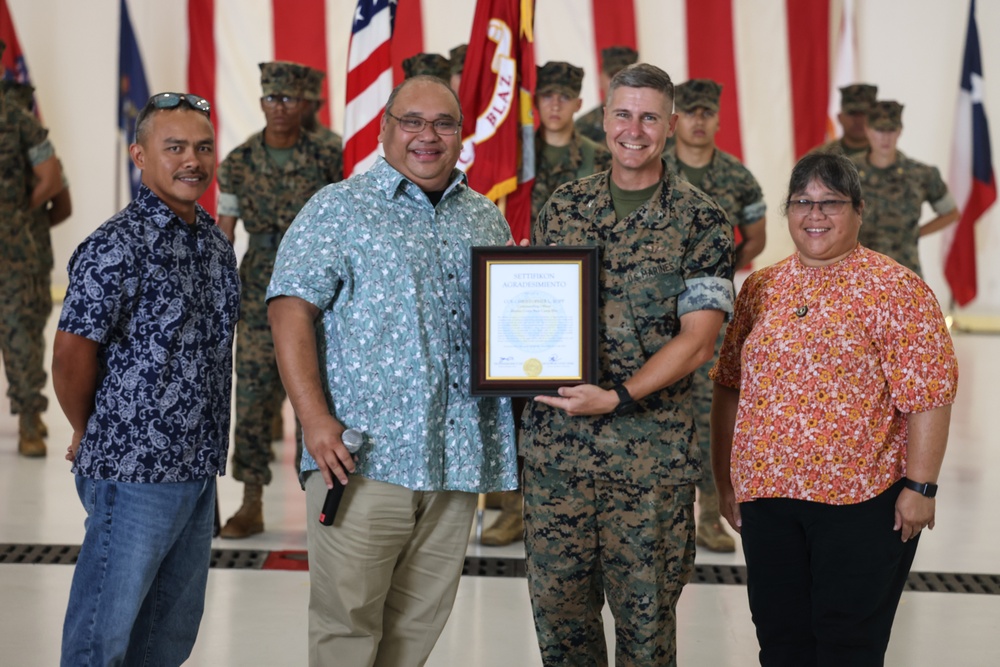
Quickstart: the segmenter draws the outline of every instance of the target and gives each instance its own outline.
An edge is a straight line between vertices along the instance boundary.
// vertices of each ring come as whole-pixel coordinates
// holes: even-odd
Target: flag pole
[[[121,155],[122,137],[120,130],[116,134],[115,151],[116,155],[115,160],[115,178],[114,199],[112,212],[118,211],[121,207],[121,187],[122,165]]]

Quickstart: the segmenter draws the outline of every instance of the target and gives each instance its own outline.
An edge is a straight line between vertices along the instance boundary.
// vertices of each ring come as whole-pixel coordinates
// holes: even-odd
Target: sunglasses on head
[[[172,109],[185,104],[194,110],[202,112],[209,116],[211,110],[211,106],[208,100],[196,95],[184,93],[166,92],[154,95],[150,98],[148,104],[158,109]]]

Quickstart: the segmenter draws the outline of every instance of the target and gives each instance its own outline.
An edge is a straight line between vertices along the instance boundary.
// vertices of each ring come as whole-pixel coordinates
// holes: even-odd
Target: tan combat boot
[[[719,508],[719,497],[713,488],[712,493],[707,494],[699,490],[699,496],[700,513],[697,521],[696,544],[705,547],[711,551],[727,553],[735,551],[735,541],[726,531],[723,526]]]
[[[219,533],[220,538],[241,539],[263,532],[262,494],[263,486],[259,484],[246,483],[244,487],[244,497],[242,506],[226,523]]]
[[[43,438],[47,438],[49,434],[47,426],[42,419],[40,413],[34,413],[34,425],[37,430],[39,435]]]
[[[20,455],[27,457],[46,457],[47,450],[43,435],[44,426],[38,413],[21,413],[19,417],[19,434],[18,451]]]
[[[496,520],[481,536],[481,544],[489,546],[504,546],[523,539],[524,532],[523,513],[523,497],[520,491],[510,491],[502,493],[501,513]]]

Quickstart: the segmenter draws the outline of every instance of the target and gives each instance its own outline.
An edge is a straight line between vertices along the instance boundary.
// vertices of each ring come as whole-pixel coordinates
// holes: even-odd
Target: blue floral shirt
[[[346,425],[365,432],[365,444],[358,454],[358,475],[422,491],[455,490],[475,492],[516,489],[516,460],[510,399],[469,395],[471,338],[470,247],[478,245],[502,245],[512,236],[505,220],[493,203],[468,188],[464,174],[457,172],[436,208],[418,186],[413,184],[381,158],[371,170],[320,190],[301,210],[281,243],[267,297],[294,296],[313,304],[323,312],[316,326],[322,375],[330,412]],[[302,462],[303,473],[317,468],[315,461],[305,451]]]
[[[98,342],[99,375],[94,410],[89,419],[73,468],[76,474],[90,478],[143,483],[181,482],[225,473],[229,437],[233,334],[239,314],[239,282],[233,248],[207,212],[198,206],[196,222],[190,226],[178,217],[145,185],[133,202],[98,228],[75,251],[69,263],[69,282],[58,329]]]

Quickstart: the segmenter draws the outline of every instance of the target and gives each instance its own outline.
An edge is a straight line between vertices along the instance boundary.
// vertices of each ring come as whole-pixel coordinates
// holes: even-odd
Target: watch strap
[[[909,489],[929,498],[934,498],[938,489],[938,484],[926,482],[923,483],[912,480],[908,478],[903,478],[905,488]]]
[[[622,384],[617,384],[612,388],[618,395],[620,401],[612,413],[616,416],[626,415],[631,413],[636,409],[637,405],[629,393],[626,387]]]

